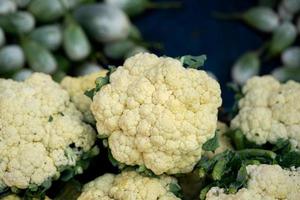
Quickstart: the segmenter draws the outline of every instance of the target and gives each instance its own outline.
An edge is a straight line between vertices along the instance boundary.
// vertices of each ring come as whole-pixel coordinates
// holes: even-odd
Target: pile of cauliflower
[[[239,112],[231,122],[229,127],[224,123],[218,121],[218,110],[222,103],[220,85],[204,71],[188,67],[183,60],[157,56],[149,53],[140,53],[126,60],[124,64],[111,73],[105,70],[82,77],[66,77],[59,83],[54,82],[49,75],[36,73],[22,82],[4,79],[0,80],[0,200],[15,200],[24,198],[35,199],[66,199],[47,192],[49,188],[62,180],[76,179],[79,174],[92,173],[77,195],[71,198],[81,200],[169,200],[190,199],[180,187],[181,183],[176,177],[185,178],[188,173],[200,180],[203,176],[197,175],[203,163],[219,162],[218,156],[228,152],[235,152],[235,148],[228,133],[233,130],[240,130],[246,139],[259,145],[267,143],[275,144],[279,139],[288,140],[296,152],[300,147],[300,104],[298,98],[300,94],[300,84],[292,81],[282,84],[270,76],[252,78],[243,88],[243,97],[239,102]],[[210,186],[203,195],[207,200],[264,199],[282,199],[295,200],[300,199],[300,170],[295,166],[287,168],[281,166],[261,163],[253,163],[243,167],[248,175],[246,184],[231,195],[220,185]],[[93,157],[110,159],[114,173],[100,170],[101,162]],[[87,91],[95,89],[92,99],[85,95]],[[93,171],[89,172],[89,161],[94,164]],[[98,155],[100,148],[105,150]]]

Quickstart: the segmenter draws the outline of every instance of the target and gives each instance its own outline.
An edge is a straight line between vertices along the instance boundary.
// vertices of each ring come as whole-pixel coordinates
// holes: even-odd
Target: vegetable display
[[[218,110],[222,104],[220,84],[203,70],[207,56],[160,57],[149,53],[139,53],[126,59],[120,67],[109,66],[108,70],[96,67],[94,73],[77,77],[67,76],[58,84],[48,74],[22,71],[25,81],[15,81],[11,79],[0,79],[0,200],[30,199],[35,200],[54,199],[85,200],[195,200],[276,199],[298,200],[300,196],[299,106],[300,84],[292,80],[282,84],[271,76],[252,77],[242,88],[236,87],[237,107],[225,118],[218,117]]]
[[[300,170],[289,170],[283,169],[277,165],[248,165],[246,168],[249,177],[250,177],[247,183],[247,189],[245,188],[240,190],[234,194],[226,194],[223,189],[215,187],[210,189],[206,197],[207,200],[244,200],[251,198],[258,199],[281,199],[279,198],[295,200],[299,198],[300,194]]]
[[[101,71],[93,73],[83,76],[75,78],[76,77],[70,77],[68,76],[64,78],[61,82],[61,86],[66,90],[67,90],[70,96],[71,100],[75,105],[79,111],[83,113],[84,118],[84,122],[85,121],[91,124],[95,124],[95,120],[90,109],[90,104],[92,103],[91,99],[84,94],[87,90],[94,88],[95,82],[97,78],[106,76],[107,72],[106,70],[101,70]]]
[[[152,199],[178,200],[180,199],[173,193],[179,187],[175,178],[172,178],[167,176],[163,176],[158,179],[156,178],[145,177],[140,175],[136,172],[131,171],[125,172],[117,175],[111,174],[106,174],[88,183],[83,187],[83,191],[77,200],[102,199]]]
[[[275,143],[280,139],[289,140],[293,144],[295,148],[299,148],[300,144],[299,137],[297,136],[300,126],[299,114],[300,102],[298,101],[300,93],[300,84],[296,82],[292,81],[282,84],[280,84],[277,80],[270,76],[265,76],[261,77],[255,77],[249,80],[243,88],[244,97],[239,102],[239,112],[231,122],[231,128],[233,129],[240,128],[248,140],[259,145],[265,144],[266,142]]]
[[[41,72],[52,75],[56,81],[61,81],[65,75],[79,75],[90,72],[89,63],[93,63],[99,66],[121,61],[128,55],[133,55],[140,52],[148,51],[147,48],[152,46],[143,42],[140,31],[131,22],[129,16],[119,7],[110,3],[99,0],[1,0],[0,5],[0,77],[10,77],[16,80],[24,80],[27,76],[19,76],[25,71]],[[109,50],[109,52],[104,49],[112,43],[116,43],[126,41],[132,44],[126,51],[120,53],[116,56],[111,57],[118,49]],[[133,9],[138,7],[138,5],[133,5]]]
[[[277,1],[261,0],[258,5],[247,10],[241,13],[224,15],[222,14],[217,14],[216,16],[222,19],[238,19],[259,32],[267,38],[260,48],[248,51],[242,54],[233,65],[231,74],[233,81],[241,85],[245,84],[246,81],[252,77],[260,74],[264,66],[274,62],[281,55],[281,66],[273,70],[271,73],[274,77],[281,81],[294,80],[299,81],[300,67],[300,62],[296,59],[300,57],[298,50],[299,46],[296,39],[299,38],[299,19],[297,19],[300,13],[300,0],[279,0]]]
[[[59,178],[68,179],[72,178],[76,174],[80,174],[87,167],[89,155],[93,156],[98,153],[98,146],[93,147],[96,137],[95,132],[91,126],[83,122],[83,116],[70,101],[68,93],[64,90],[47,75],[36,73],[29,78],[24,82],[17,82],[10,80],[1,79],[0,84],[0,108],[1,112],[0,125],[1,129],[0,134],[1,138],[0,143],[1,149],[0,188],[1,192],[5,191],[9,188],[14,191],[23,190],[28,195],[33,195],[39,192],[47,190],[51,185],[52,181]]]

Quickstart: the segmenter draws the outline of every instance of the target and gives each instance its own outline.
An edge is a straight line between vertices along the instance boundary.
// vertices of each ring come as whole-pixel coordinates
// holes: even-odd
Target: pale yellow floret
[[[1,200],[21,200],[23,199],[18,196],[14,194],[12,194],[1,198],[0,199]],[[46,196],[44,199],[45,200],[52,200],[50,198]],[[31,200],[39,200],[41,199],[34,198]]]
[[[99,77],[105,77],[107,73],[106,69],[101,71],[84,76],[80,77],[72,77],[68,76],[63,79],[61,83],[61,86],[68,91],[69,94],[72,102],[73,102],[78,110],[82,112],[84,116],[84,120],[89,123],[94,124],[95,120],[92,114],[90,109],[91,99],[85,95],[85,91],[89,90],[95,87],[95,80]]]
[[[12,80],[0,79],[0,181],[1,187],[16,187],[21,189],[25,189],[31,184],[40,185],[48,179],[58,175],[61,168],[65,166],[74,166],[82,152],[90,150],[95,141],[96,135],[92,127],[84,123],[82,114],[78,111],[70,100],[68,93],[64,90],[47,75],[36,73],[23,82],[16,82]],[[74,151],[69,146],[71,145],[78,150]]]
[[[225,194],[224,189],[216,187],[211,188],[206,196],[206,200],[300,200],[300,169],[293,169],[289,170],[287,169],[283,169],[278,165],[250,165],[246,167],[249,178],[246,188],[239,189],[237,193],[233,194]]]
[[[293,81],[288,81],[287,83],[281,84],[271,76],[265,76],[261,77],[255,77],[249,80],[243,88],[244,97],[239,102],[239,114],[231,121],[231,128],[237,128],[241,129],[247,138],[249,140],[258,144],[263,144],[267,142],[274,143],[279,139],[289,139],[294,146],[299,149],[300,145],[300,84]]]
[[[219,144],[219,146],[214,152],[208,151],[204,152],[204,156],[205,154],[208,158],[212,158],[215,155],[223,152],[228,149],[232,149],[232,144],[231,146],[230,139],[224,134],[228,131],[228,127],[225,123],[219,122],[217,124],[217,128],[216,132]]]
[[[162,176],[158,178],[154,178],[146,177],[142,176],[135,172],[131,171],[132,172],[122,172],[120,175],[106,174],[88,183],[84,186],[83,191],[78,200],[179,200],[170,190],[170,184],[177,184],[176,179],[166,176]]]
[[[95,96],[91,105],[91,109],[97,122],[97,129],[100,136],[107,136],[109,146],[114,158],[120,162],[129,165],[144,165],[158,175],[164,173],[172,174],[179,173],[186,173],[190,172],[201,157],[202,149],[202,145],[209,139],[213,137],[216,129],[218,108],[221,104],[220,87],[216,81],[208,76],[206,72],[193,69],[188,69],[184,68],[179,60],[166,57],[158,57],[152,54],[146,53],[140,53],[126,60],[123,66],[119,67],[110,77],[110,84],[104,86]]]
[[[0,198],[0,200],[21,200],[21,198],[16,195],[13,194]]]

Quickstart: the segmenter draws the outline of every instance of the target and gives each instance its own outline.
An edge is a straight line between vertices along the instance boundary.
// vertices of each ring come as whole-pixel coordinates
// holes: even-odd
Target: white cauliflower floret
[[[280,84],[277,80],[270,76],[264,76],[262,77],[255,77],[249,80],[243,88],[244,97],[239,102],[239,114],[231,121],[231,129],[240,128],[243,132],[248,140],[260,145],[266,143],[266,142],[275,143],[280,139],[289,139],[296,148],[300,149],[300,84],[293,81],[289,81],[284,84]]]
[[[97,129],[100,136],[107,136],[110,149],[114,158],[120,162],[129,165],[143,165],[150,169],[157,175],[164,173],[172,174],[190,172],[201,156],[202,150],[202,145],[209,139],[213,137],[216,129],[218,108],[221,104],[220,89],[219,84],[213,79],[208,76],[206,72],[193,69],[188,69],[184,68],[179,60],[165,57],[158,57],[152,54],[146,53],[140,53],[126,60],[123,66],[119,67],[110,77],[110,84],[105,85],[101,89],[94,97],[91,109],[97,122]]]
[[[47,75],[36,73],[23,82],[16,82],[12,80],[0,79],[0,178],[0,182],[3,187],[16,187],[22,189],[28,188],[30,184],[39,185],[57,175],[62,168],[66,166],[74,166],[82,153],[86,151],[90,150],[95,141],[96,134],[92,127],[82,122],[83,116],[70,101],[68,93],[64,90]],[[75,148],[78,152],[71,150]]]
[[[10,195],[0,198],[0,200],[21,200],[23,199],[18,196],[14,194],[10,194]],[[51,199],[46,196],[44,199],[45,200],[49,200]],[[32,198],[32,200],[39,200],[36,198]]]
[[[162,176],[158,178],[154,178],[146,177],[140,175],[136,172],[132,171],[122,172],[120,175],[106,174],[88,183],[84,186],[83,191],[78,200],[179,200],[170,190],[170,184],[177,184],[176,179],[166,176]]]
[[[277,200],[281,199],[290,200],[300,200],[300,169],[295,170],[295,169],[290,170],[286,169],[282,169],[279,165],[264,165],[250,165],[246,167],[249,178],[248,183],[246,188],[242,188],[235,194],[225,194],[223,189],[216,187],[211,188],[206,196],[206,200],[263,200]]]
[[[225,123],[219,122],[217,124],[217,128],[216,132],[219,144],[219,146],[214,152],[208,151],[204,152],[204,156],[205,155],[209,158],[211,158],[216,155],[223,152],[228,149],[232,149],[232,144],[231,146],[230,139],[224,134],[228,131],[228,127]]]
[[[92,114],[90,109],[91,99],[85,95],[85,91],[89,90],[95,87],[95,81],[98,77],[102,77],[106,76],[107,72],[106,70],[101,70],[101,71],[84,76],[80,77],[70,77],[68,76],[63,79],[61,83],[61,86],[68,91],[69,94],[72,102],[74,103],[77,109],[83,113],[84,117],[84,121],[93,124],[95,123],[95,120]]]
[[[0,198],[0,200],[21,200],[21,198],[16,195],[13,194]]]

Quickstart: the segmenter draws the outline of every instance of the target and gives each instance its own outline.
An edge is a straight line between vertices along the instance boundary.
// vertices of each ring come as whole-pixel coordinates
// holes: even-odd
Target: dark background
[[[228,109],[233,104],[233,95],[226,86],[226,83],[231,82],[230,69],[236,59],[243,53],[248,50],[254,50],[260,47],[263,41],[263,36],[240,22],[236,21],[227,21],[218,19],[212,15],[216,11],[224,13],[240,12],[258,4],[256,0],[181,0],[183,3],[183,7],[179,9],[159,10],[149,10],[144,14],[132,20],[140,29],[146,41],[155,41],[163,44],[164,48],[160,50],[154,50],[154,52],[160,55],[165,55],[174,57],[188,54],[195,55],[206,54],[208,58],[204,68],[206,70],[212,71],[217,77],[222,86],[223,98],[223,106]],[[162,0],[165,2],[168,0]]]

